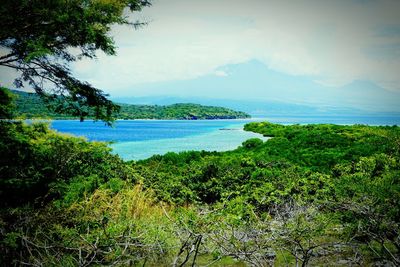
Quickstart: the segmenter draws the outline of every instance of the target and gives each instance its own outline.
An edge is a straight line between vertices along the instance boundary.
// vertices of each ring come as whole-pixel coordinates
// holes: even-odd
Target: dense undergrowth
[[[344,265],[382,265],[395,266],[400,264],[400,239],[399,234],[400,210],[400,127],[388,127],[320,125],[300,125],[284,126],[265,122],[248,124],[244,129],[274,137],[264,142],[259,139],[246,140],[238,149],[228,152],[196,152],[170,153],[136,162],[125,162],[111,153],[106,144],[86,141],[81,138],[59,134],[51,130],[44,124],[30,124],[4,119],[0,124],[0,208],[0,262],[2,266],[34,265],[39,266],[87,266],[91,265],[144,266],[229,266]],[[7,114],[7,108],[1,108],[2,114]]]

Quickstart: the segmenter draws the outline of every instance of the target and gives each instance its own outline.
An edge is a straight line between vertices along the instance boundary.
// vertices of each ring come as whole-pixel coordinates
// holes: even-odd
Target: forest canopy
[[[322,265],[328,261],[333,266],[341,263],[367,265],[378,263],[396,266],[399,259],[399,127],[337,126],[330,125],[286,126],[265,123],[249,124],[247,128],[261,133],[279,132],[279,136],[264,142],[260,140],[247,141],[235,151],[219,153],[213,152],[196,152],[170,153],[138,162],[123,162],[102,143],[87,142],[80,138],[59,135],[49,130],[45,125],[2,122],[1,148],[4,156],[1,160],[1,226],[0,258],[4,263],[34,262],[46,265],[113,264],[168,265],[175,261],[182,264],[188,259],[199,264],[214,262],[219,266],[240,262],[252,265],[258,262],[280,265]]]
[[[117,265],[181,266],[214,264],[218,266],[236,265],[263,266],[354,265],[378,265],[397,266],[400,262],[399,224],[400,218],[400,129],[396,126],[291,125],[287,126],[265,122],[250,123],[245,126],[246,130],[273,137],[265,141],[258,139],[247,140],[235,150],[226,152],[191,151],[154,156],[146,160],[125,162],[115,155],[105,143],[89,142],[81,138],[60,134],[51,130],[43,123],[28,124],[17,120],[0,120],[0,261],[8,266],[27,264],[50,266]],[[12,109],[12,97],[3,103],[6,111]]]

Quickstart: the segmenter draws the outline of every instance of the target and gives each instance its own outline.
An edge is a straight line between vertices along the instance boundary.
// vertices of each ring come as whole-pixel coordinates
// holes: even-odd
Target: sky
[[[117,46],[117,56],[109,56],[99,53],[96,60],[82,60],[73,64],[72,69],[75,75],[114,96],[119,97],[166,95],[246,99],[271,99],[323,105],[345,105],[376,110],[400,111],[400,65],[400,0],[302,0],[290,1],[250,0],[246,1],[228,0],[154,0],[152,6],[130,16],[134,20],[147,21],[148,25],[138,30],[125,26],[114,26],[111,33]],[[12,76],[5,70],[0,70],[0,78],[5,81]],[[278,75],[280,79],[276,80],[274,75]]]

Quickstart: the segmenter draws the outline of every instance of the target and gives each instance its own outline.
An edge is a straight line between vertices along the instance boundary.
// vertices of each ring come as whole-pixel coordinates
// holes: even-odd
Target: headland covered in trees
[[[120,107],[120,111],[115,113],[114,118],[119,119],[131,120],[136,119],[148,119],[171,120],[202,120],[225,119],[237,119],[250,118],[250,115],[244,112],[236,111],[227,108],[212,106],[206,106],[197,104],[185,103],[174,104],[165,106],[159,105],[137,105],[125,104],[118,104]],[[53,110],[48,110],[47,105],[51,107],[53,102],[47,103],[35,93],[30,93],[14,90],[13,92],[16,96],[16,117],[29,119],[36,118],[59,119],[76,119],[76,117],[66,114],[61,114]],[[94,118],[94,112],[89,112],[88,118]]]

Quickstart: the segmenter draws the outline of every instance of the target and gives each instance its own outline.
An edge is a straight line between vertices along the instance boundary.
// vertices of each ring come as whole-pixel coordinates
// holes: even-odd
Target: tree
[[[10,119],[13,117],[13,113],[15,106],[13,100],[14,100],[14,96],[8,89],[1,87],[0,88],[0,119]]]
[[[113,38],[108,35],[112,24],[122,24],[131,25],[136,28],[144,24],[139,22],[130,22],[124,13],[127,8],[131,11],[140,11],[143,7],[151,5],[148,0],[7,0],[3,0],[0,6],[0,54],[0,66],[8,67],[18,71],[19,77],[13,82],[17,88],[23,87],[24,82],[28,83],[48,104],[52,103],[55,111],[69,114],[83,118],[91,114],[97,119],[101,119],[109,124],[112,120],[112,113],[118,111],[119,107],[111,102],[103,91],[73,77],[69,67],[69,63],[85,58],[96,58],[96,51],[100,50],[109,56],[116,53]]]

